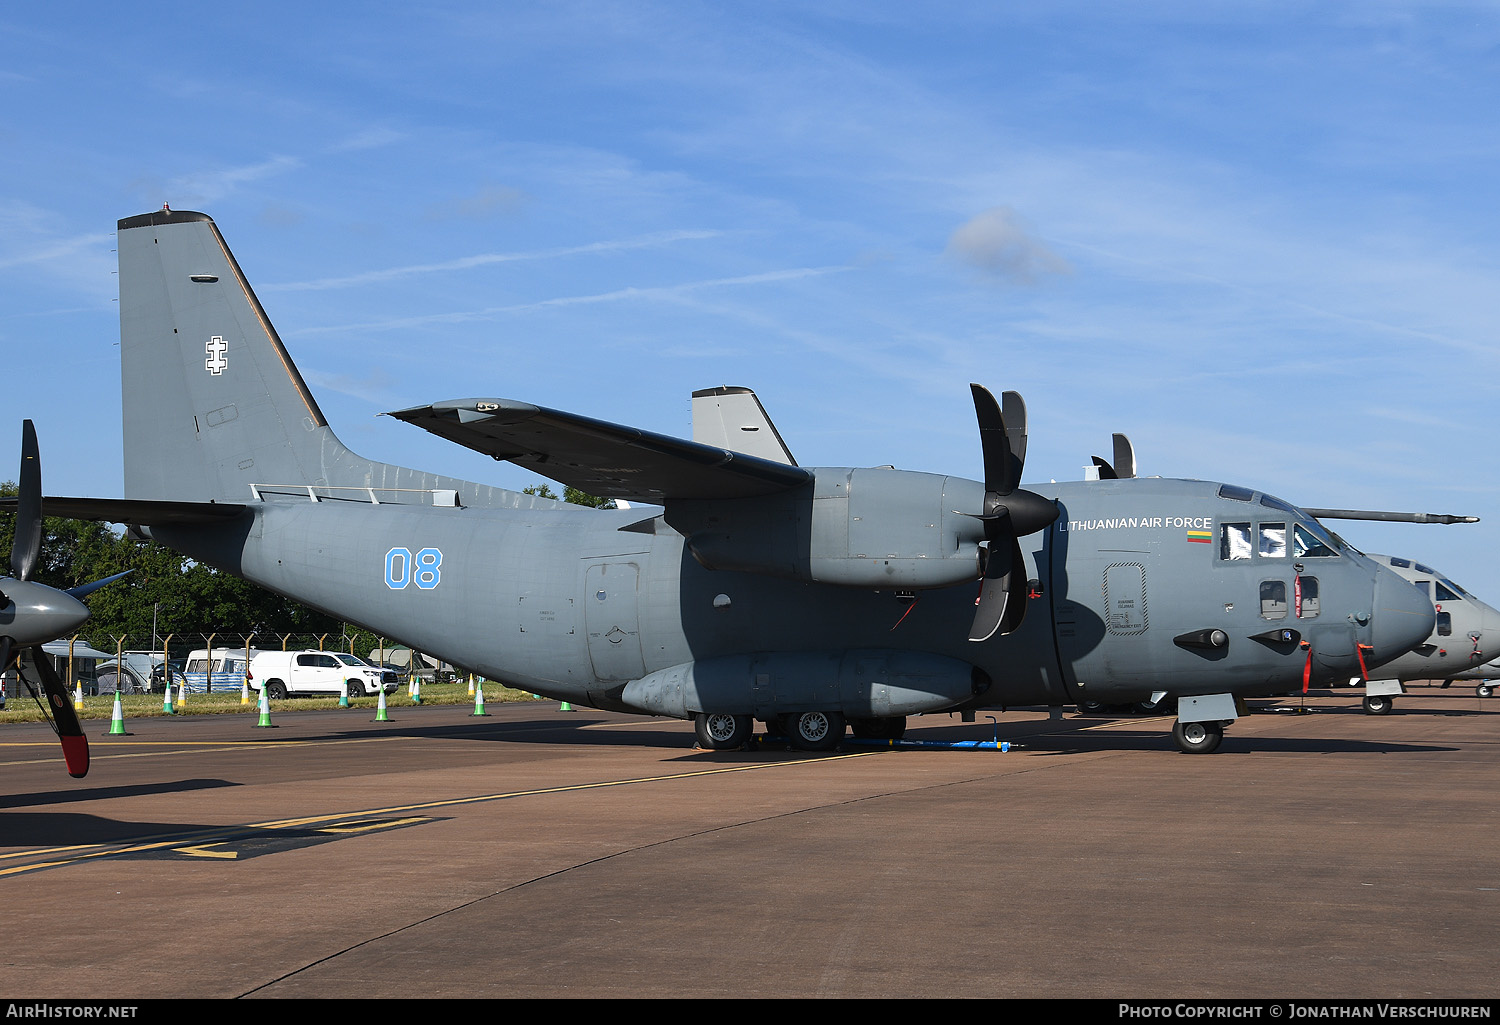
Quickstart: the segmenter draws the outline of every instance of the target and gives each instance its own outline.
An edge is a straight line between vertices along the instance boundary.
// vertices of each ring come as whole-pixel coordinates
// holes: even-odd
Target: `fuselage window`
[[[1287,539],[1285,522],[1268,522],[1259,525],[1259,556],[1266,558],[1284,558],[1287,553]]]
[[[1452,636],[1451,612],[1439,612],[1436,617],[1436,631],[1439,636]]]
[[[1327,541],[1320,537],[1305,525],[1300,523],[1294,525],[1294,555],[1298,558],[1336,557],[1338,554]]]
[[[1297,583],[1296,613],[1299,618],[1316,618],[1319,614],[1320,608],[1318,579],[1314,577],[1303,576],[1298,578]]]
[[[1221,524],[1220,557],[1222,561],[1250,559],[1253,553],[1251,525],[1246,523],[1225,523]]]
[[[1287,614],[1287,598],[1285,582],[1280,580],[1265,580],[1260,583],[1260,605],[1262,618],[1270,620],[1277,620],[1285,618]]]

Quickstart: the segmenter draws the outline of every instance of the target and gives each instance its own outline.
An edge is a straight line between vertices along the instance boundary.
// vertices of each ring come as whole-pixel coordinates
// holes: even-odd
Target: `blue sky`
[[[1338,525],[1356,546],[1428,561],[1492,603],[1500,603],[1500,514],[1493,418],[1500,319],[1500,7],[1493,3],[759,3],[286,4],[12,5],[0,11],[0,341],[15,448],[23,416],[37,421],[48,493],[119,496],[121,489],[114,222],[164,204],[213,215],[341,438],[362,454],[518,488],[537,479],[375,413],[466,395],[517,398],[671,434],[689,434],[689,392],[719,383],[754,387],[803,465],[881,465],[981,476],[969,381],[1023,392],[1031,414],[1027,480],[1074,479],[1117,430],[1133,437],[1142,473],[1233,481],[1306,505],[1474,513],[1485,521],[1470,527]]]

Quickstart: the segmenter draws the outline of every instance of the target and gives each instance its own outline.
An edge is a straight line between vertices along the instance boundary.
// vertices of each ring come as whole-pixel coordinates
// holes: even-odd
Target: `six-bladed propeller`
[[[68,773],[77,778],[87,774],[89,762],[88,745],[64,684],[58,677],[42,647],[43,643],[72,633],[88,619],[89,611],[77,598],[110,581],[96,581],[65,592],[30,580],[40,556],[42,529],[42,500],[39,451],[33,423],[24,420],[15,535],[11,552],[11,567],[16,577],[0,579],[0,672],[7,671],[25,655],[27,659],[26,671],[35,670],[63,747]]]
[[[982,642],[998,634],[1009,634],[1019,625],[1025,612],[1027,591],[1025,564],[1018,538],[1043,529],[1056,520],[1060,512],[1053,501],[1019,487],[1024,462],[1027,436],[1025,403],[1017,392],[1004,392],[1002,408],[987,389],[977,384],[971,384],[983,451],[985,497],[983,511],[976,517],[982,521],[987,545],[982,586],[968,640]]]

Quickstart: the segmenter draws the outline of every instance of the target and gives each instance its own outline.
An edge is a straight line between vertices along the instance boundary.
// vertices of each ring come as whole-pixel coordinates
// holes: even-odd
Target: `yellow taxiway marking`
[[[414,738],[398,736],[337,740],[296,740],[196,741],[145,741],[124,743],[90,740],[90,760],[141,758],[150,758],[220,751],[243,750],[267,751],[292,746],[332,746],[350,744],[382,743]],[[0,748],[39,747],[56,751],[58,747],[56,740],[49,742],[28,742],[0,743]],[[55,757],[0,762],[0,766],[46,764],[56,761]],[[133,751],[124,754],[124,748],[168,748],[177,750],[153,751]],[[120,749],[118,754],[108,749]]]
[[[238,852],[232,851],[215,851],[210,848],[219,846],[229,841],[220,841],[215,843],[185,847],[174,848],[173,852],[187,856],[231,860],[238,860]]]
[[[354,811],[349,811],[204,829],[180,835],[155,838],[124,846],[90,845],[15,852],[0,856],[0,860],[58,854],[64,857],[0,869],[0,878],[92,860],[165,848],[189,852],[206,857],[223,857],[227,855],[202,853],[207,847],[231,841],[225,836],[244,835],[262,831],[321,825],[326,832],[355,832],[377,827],[363,821],[381,815],[406,814],[401,820],[378,824],[385,827],[422,821],[422,816],[411,816],[411,812],[454,807],[525,797],[585,791],[743,772],[792,768],[865,757],[882,753],[882,748],[787,761],[712,768],[659,775],[504,792]]]

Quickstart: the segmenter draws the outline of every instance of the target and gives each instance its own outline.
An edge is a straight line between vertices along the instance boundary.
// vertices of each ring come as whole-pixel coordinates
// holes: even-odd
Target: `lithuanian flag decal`
[[[1197,543],[1212,543],[1212,532],[1207,530],[1187,530],[1187,541]]]

